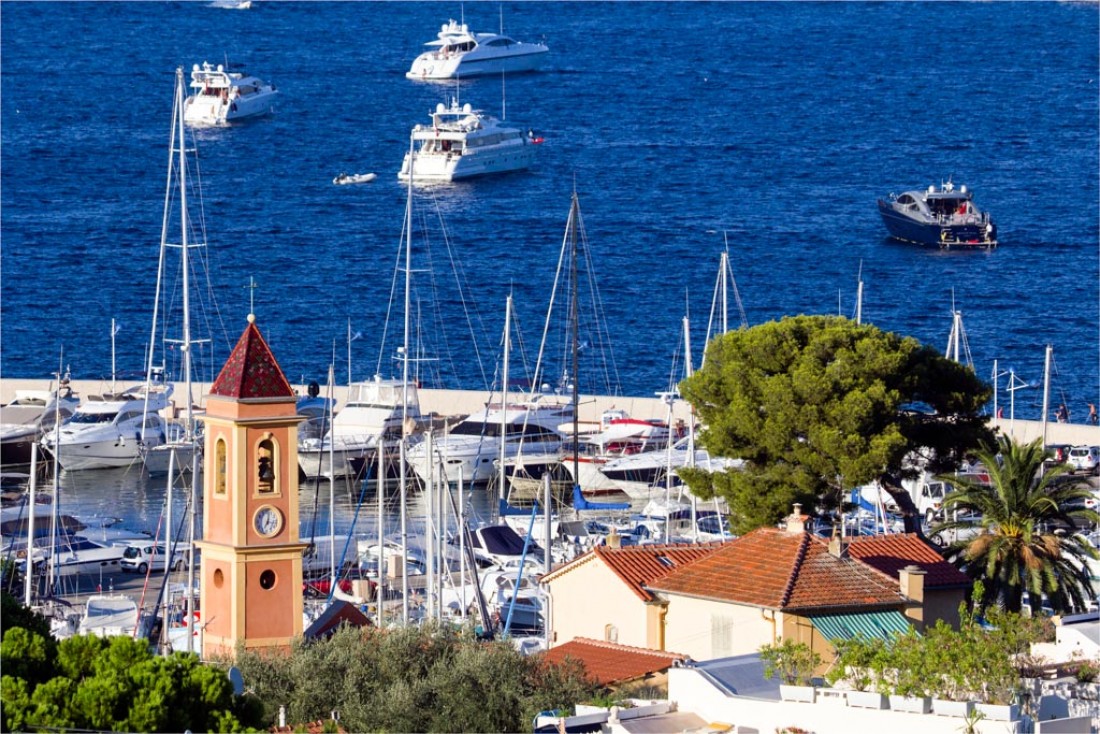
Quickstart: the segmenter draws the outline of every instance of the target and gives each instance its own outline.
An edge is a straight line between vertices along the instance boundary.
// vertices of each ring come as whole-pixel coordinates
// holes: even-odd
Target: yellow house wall
[[[759,608],[668,594],[669,599],[665,634],[665,650],[672,652],[683,653],[698,661],[756,652],[761,645],[773,642],[773,627],[771,619]]]
[[[551,646],[559,645],[580,636],[604,641],[608,624],[617,627],[617,643],[624,645],[647,647],[647,605],[612,571],[598,559],[594,559],[547,583],[552,599]]]
[[[965,589],[943,590],[930,590],[926,588],[924,592],[923,609],[923,619],[925,626],[933,626],[937,620],[941,619],[954,628],[958,629],[960,621],[958,612],[959,604],[965,600]],[[919,631],[923,631],[923,627],[917,626]],[[913,617],[907,609],[907,616]]]
[[[806,644],[821,657],[822,663],[814,672],[820,676],[830,667],[836,656],[836,650],[830,641],[821,634],[808,618],[790,614],[777,613],[777,628],[781,630],[782,637]]]

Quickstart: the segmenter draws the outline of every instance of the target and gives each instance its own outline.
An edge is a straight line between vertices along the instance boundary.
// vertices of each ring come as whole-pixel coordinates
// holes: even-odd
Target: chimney
[[[828,550],[831,555],[837,558],[842,559],[847,558],[849,554],[848,550],[849,540],[840,536],[839,533],[834,533],[829,542],[828,546]]]
[[[607,534],[606,544],[608,548],[621,548],[621,537],[616,528],[612,527],[611,531]]]
[[[901,594],[909,600],[910,604],[906,611],[906,616],[911,620],[918,631],[923,631],[925,621],[924,616],[924,592],[926,571],[913,563],[899,570],[899,584]]]
[[[806,517],[802,515],[800,503],[793,503],[793,513],[786,519],[786,531],[790,534],[801,534],[806,532]]]

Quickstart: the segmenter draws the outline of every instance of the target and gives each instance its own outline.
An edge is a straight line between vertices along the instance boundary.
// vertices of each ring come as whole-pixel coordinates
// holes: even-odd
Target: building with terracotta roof
[[[646,588],[648,584],[681,566],[713,553],[721,544],[695,545],[646,545],[617,548],[600,546],[543,577],[540,583],[548,595],[548,620],[551,648],[580,637],[654,650],[665,650],[663,618],[668,604]]]
[[[689,660],[688,656],[682,654],[616,644],[609,642],[585,638],[576,638],[554,647],[542,653],[546,660],[559,663],[570,657],[584,665],[590,679],[602,687],[609,687],[635,681],[643,681],[653,686],[667,689],[667,669]]]
[[[808,518],[800,513],[788,517],[786,529],[761,528],[731,542],[706,556],[649,582],[646,589],[667,603],[664,641],[668,649],[683,651],[698,661],[756,652],[762,645],[788,638],[808,644],[827,664],[836,655],[831,640],[861,635],[884,637],[910,629],[910,622],[904,613],[914,601],[901,591],[903,586],[919,596],[925,573],[919,569],[899,570],[902,581],[847,553],[837,538],[834,543],[805,531]]]
[[[889,534],[869,536],[856,536],[846,540],[846,552],[852,558],[860,561],[897,580],[902,594],[911,601],[905,613],[918,632],[941,619],[957,629],[959,622],[959,607],[969,596],[972,580],[949,562],[926,540],[915,534]],[[914,583],[916,576],[923,572],[923,584]]]

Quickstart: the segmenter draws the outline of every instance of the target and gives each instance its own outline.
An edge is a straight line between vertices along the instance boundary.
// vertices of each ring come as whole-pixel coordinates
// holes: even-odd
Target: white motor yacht
[[[405,77],[420,80],[442,80],[506,72],[521,72],[535,70],[540,66],[549,50],[545,44],[520,42],[506,35],[495,33],[471,33],[466,24],[452,20],[442,25],[436,39],[425,44],[427,49],[415,59]]]
[[[204,61],[201,67],[197,64],[192,66],[190,87],[196,91],[186,99],[184,117],[186,123],[193,126],[205,126],[222,125],[228,122],[272,113],[278,92],[275,86],[264,82],[256,77],[239,72],[229,72],[220,63],[216,67]]]
[[[168,399],[172,392],[172,386],[154,385],[147,390],[143,383],[122,393],[87,396],[70,420],[56,431],[48,432],[43,436],[43,444],[63,470],[73,470],[124,467],[141,460],[141,448],[164,444],[167,436],[167,425],[160,412],[168,407]]]
[[[365,456],[376,450],[379,439],[395,442],[402,434],[414,432],[425,420],[420,411],[416,386],[410,382],[405,402],[406,389],[401,380],[384,379],[376,375],[374,379],[353,384],[350,388],[348,402],[331,421],[331,428],[321,438],[307,438],[299,442],[299,465],[308,478],[345,476],[354,473],[349,459]],[[409,431],[402,431],[402,417],[410,419]]]
[[[484,482],[489,480],[497,469],[494,461],[502,456],[502,428],[505,428],[504,452],[506,460],[521,450],[535,454],[551,453],[560,450],[563,437],[556,427],[572,419],[573,408],[571,404],[528,402],[489,405],[454,426],[445,434],[433,437],[430,457],[426,440],[407,448],[406,459],[423,481],[428,481],[434,469],[436,481],[457,482],[461,476],[463,482]]]
[[[24,471],[29,469],[34,445],[45,432],[54,428],[57,422],[66,423],[79,406],[79,401],[67,386],[59,396],[50,390],[17,390],[15,399],[0,408],[0,464],[5,470]],[[43,460],[46,456],[40,451],[38,460]]]
[[[692,460],[696,466],[703,467],[710,471],[720,471],[741,465],[741,460],[712,458],[706,450],[696,449],[693,456],[688,447],[690,437],[684,437],[670,447],[664,447],[618,458],[608,461],[600,467],[600,472],[627,494],[636,499],[649,498],[655,485],[667,480],[669,473],[687,465]],[[679,483],[679,479],[673,479],[674,483]]]
[[[414,182],[444,182],[484,175],[526,169],[534,162],[537,145],[542,139],[516,128],[506,126],[500,120],[472,107],[469,103],[460,106],[456,99],[449,107],[439,103],[432,115],[431,125],[417,125],[412,129],[413,153],[406,153],[397,178],[408,181],[411,157]]]

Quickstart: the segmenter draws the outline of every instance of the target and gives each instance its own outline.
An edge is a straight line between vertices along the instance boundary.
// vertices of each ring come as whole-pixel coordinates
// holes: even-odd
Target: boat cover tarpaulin
[[[510,527],[506,525],[495,525],[480,528],[473,534],[473,541],[474,547],[483,549],[488,553],[501,556],[513,555],[518,556],[524,552],[524,540]],[[535,548],[536,544],[532,543],[530,547]]]

